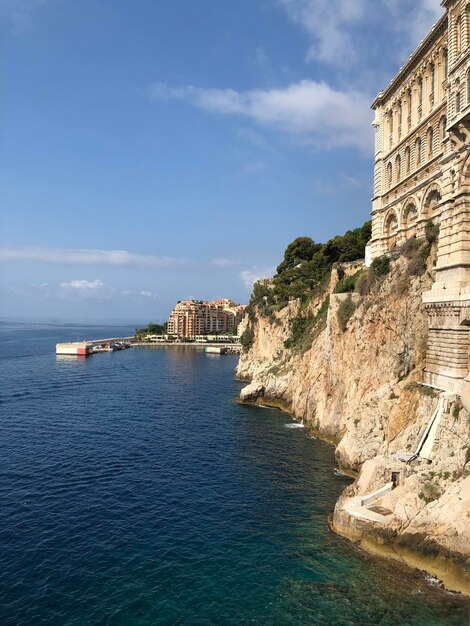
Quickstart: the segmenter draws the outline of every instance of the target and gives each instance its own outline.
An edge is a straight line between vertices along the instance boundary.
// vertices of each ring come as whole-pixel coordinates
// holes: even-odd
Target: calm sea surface
[[[395,563],[368,556],[328,530],[327,517],[348,480],[335,474],[333,449],[310,438],[302,429],[289,427],[290,417],[277,411],[240,406],[233,402],[240,385],[233,379],[237,357],[212,355],[181,348],[132,349],[114,354],[99,354],[83,360],[55,357],[54,344],[59,341],[130,334],[133,329],[0,325],[0,625],[27,625],[261,624],[266,625],[336,624],[341,625],[445,625],[470,623],[468,609],[459,597],[441,592],[422,577]]]

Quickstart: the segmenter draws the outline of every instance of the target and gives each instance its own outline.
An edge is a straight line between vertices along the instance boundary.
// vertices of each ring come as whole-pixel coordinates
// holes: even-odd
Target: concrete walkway
[[[392,481],[377,490],[369,494],[361,495],[351,498],[343,505],[343,509],[349,514],[355,517],[369,521],[385,524],[389,522],[393,516],[393,513],[384,515],[375,511],[371,510],[371,507],[377,506],[382,498],[394,488]]]
[[[354,517],[369,521],[383,524],[387,524],[393,517],[393,512],[388,515],[382,515],[376,512],[371,510],[364,506],[361,506],[361,497],[356,497],[351,499],[343,505],[343,509],[349,514]]]

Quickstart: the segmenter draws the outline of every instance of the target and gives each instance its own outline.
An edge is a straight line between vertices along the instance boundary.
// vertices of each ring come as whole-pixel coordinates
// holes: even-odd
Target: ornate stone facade
[[[372,259],[390,251],[412,236],[423,236],[426,222],[431,219],[440,226],[435,282],[432,289],[424,295],[423,300],[429,316],[429,336],[425,382],[448,391],[462,393],[466,386],[465,379],[469,373],[470,283],[470,0],[443,0],[442,5],[446,11],[384,91],[380,92],[374,103],[375,155],[374,190],[372,213],[372,236],[369,252]]]

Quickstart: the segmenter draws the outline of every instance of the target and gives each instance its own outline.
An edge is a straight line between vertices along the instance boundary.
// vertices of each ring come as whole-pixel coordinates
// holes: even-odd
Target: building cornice
[[[403,79],[415,66],[425,51],[430,48],[437,38],[442,35],[445,30],[447,23],[447,12],[432,26],[430,31],[411,55],[395,76],[390,82],[386,89],[379,93],[372,104],[371,108],[375,110],[379,106],[387,99],[397,86]],[[447,2],[451,0],[443,0]]]

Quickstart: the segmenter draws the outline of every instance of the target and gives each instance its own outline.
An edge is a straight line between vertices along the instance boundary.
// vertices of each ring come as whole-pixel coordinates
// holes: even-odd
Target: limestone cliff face
[[[240,401],[275,405],[288,410],[309,429],[335,444],[338,462],[345,469],[359,473],[357,481],[345,491],[336,508],[332,527],[354,539],[368,537],[382,543],[402,544],[423,555],[458,559],[461,570],[470,569],[470,425],[468,415],[455,396],[440,399],[438,394],[421,385],[427,337],[427,319],[421,298],[432,282],[430,271],[420,277],[407,277],[407,260],[401,257],[393,262],[390,274],[379,282],[367,296],[332,293],[338,279],[334,270],[327,290],[302,310],[301,303],[294,301],[270,319],[257,314],[252,348],[241,356],[237,372],[239,378],[250,381],[241,393]],[[330,297],[326,321],[313,328],[311,347],[296,352],[283,344],[291,336],[292,319],[318,312],[327,295]],[[399,476],[397,486],[376,501],[386,514],[374,520],[374,512],[355,517],[347,508],[359,496],[373,492],[390,482],[392,472]],[[404,462],[416,449],[439,401],[443,401],[439,424],[433,433],[432,461],[420,458]],[[350,296],[356,307],[345,328],[339,326],[337,312],[341,301]],[[442,569],[424,566],[445,578]],[[357,265],[346,269],[350,273],[358,270]]]

